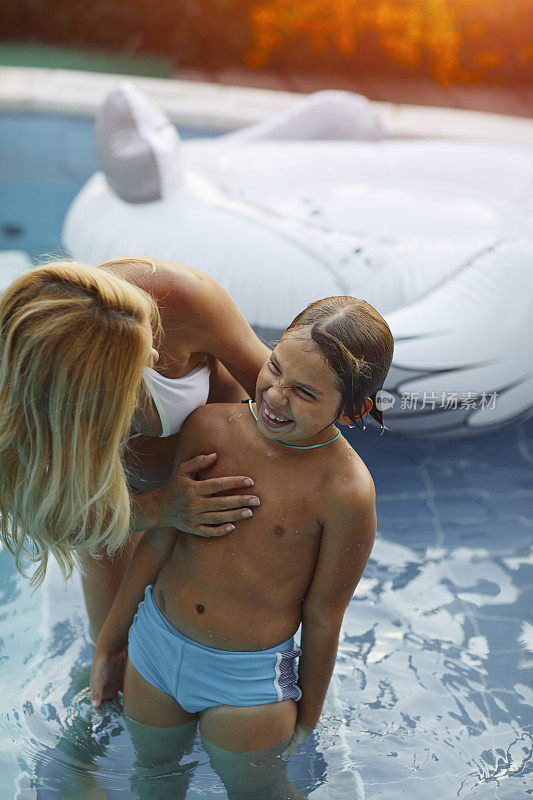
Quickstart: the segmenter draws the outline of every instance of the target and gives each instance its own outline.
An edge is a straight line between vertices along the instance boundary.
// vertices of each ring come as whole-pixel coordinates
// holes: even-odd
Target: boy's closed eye
[[[313,400],[317,398],[314,395],[306,389],[300,386],[295,386],[297,390],[303,398],[309,400]],[[270,369],[277,375],[281,374],[281,371],[275,362],[271,360],[269,363]]]
[[[315,400],[316,398],[312,393],[302,387],[296,387],[301,396],[305,399],[310,400]]]
[[[302,386],[295,386],[294,388],[299,392],[300,396],[307,400],[316,400],[317,398],[314,394],[307,389]],[[269,362],[269,366],[272,372],[276,375],[281,375],[281,370],[278,364],[274,361],[273,357]]]

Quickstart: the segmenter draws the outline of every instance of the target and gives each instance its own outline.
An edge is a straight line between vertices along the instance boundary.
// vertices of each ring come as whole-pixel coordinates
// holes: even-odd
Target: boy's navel
[[[204,613],[205,609],[205,606],[201,604],[196,604],[196,609],[197,613],[201,614]]]
[[[279,526],[277,526],[274,528],[274,532],[277,536],[281,536],[280,537],[285,535],[285,531],[283,527]]]

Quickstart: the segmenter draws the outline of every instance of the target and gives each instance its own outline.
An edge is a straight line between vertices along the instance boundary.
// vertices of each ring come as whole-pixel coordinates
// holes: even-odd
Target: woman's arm
[[[168,309],[165,316],[170,317],[170,309],[173,309],[176,316],[175,325],[181,337],[187,336],[190,352],[204,352],[220,360],[235,379],[246,390],[250,397],[254,396],[257,377],[260,369],[270,354],[270,349],[260,341],[231,297],[219,283],[208,275],[197,270],[190,269],[185,273],[181,271],[177,272],[165,300]],[[169,343],[173,334],[169,331]],[[172,322],[167,322],[168,328],[172,326]]]
[[[144,535],[139,542],[131,559],[114,602],[99,635],[96,646],[91,674],[91,693],[93,706],[99,706],[102,701],[112,699],[121,686],[129,629],[147,585],[154,583],[160,570],[171,554],[178,532],[173,528],[153,530]]]
[[[332,493],[323,520],[323,530],[317,566],[303,605],[302,623],[302,654],[299,664],[299,683],[303,696],[298,703],[297,725],[310,731],[318,722],[335,663],[339,634],[345,610],[363,573],[372,549],[376,531],[375,492],[372,480],[369,475],[362,486],[351,492]]]
[[[215,279],[200,270],[156,258],[131,256],[104,263],[101,267],[116,274],[153,295],[159,307],[164,334],[164,340],[160,349],[162,361],[168,359],[171,364],[177,355],[181,357],[195,353],[206,353],[218,359],[250,396],[254,396],[257,374],[271,352],[258,338],[229,294]],[[147,263],[154,266],[153,270],[147,267]]]
[[[159,259],[149,259],[157,268],[152,272],[146,268],[146,260],[130,256],[124,260],[109,262],[102,266],[152,294],[158,303],[164,330],[164,345],[161,350],[162,357],[172,361],[176,354],[206,353],[219,360],[253,398],[258,371],[271,352],[257,337],[232,299],[220,284],[206,273]],[[259,504],[256,495],[241,494],[232,496],[216,497],[218,493],[252,487],[254,482],[247,476],[235,476],[197,482],[196,475],[216,463],[217,453],[196,456],[199,448],[193,446],[180,457],[180,465],[166,486],[132,495],[130,525],[130,532],[140,532],[159,527],[174,526],[185,532],[207,536],[223,535],[234,529],[233,523],[246,516],[248,507]],[[220,392],[212,391],[209,396],[223,400]],[[180,450],[184,436],[185,426],[180,435]]]
[[[270,357],[271,349],[261,342],[244,317],[231,297],[220,285],[213,281],[205,287],[203,297],[208,299],[208,305],[206,309],[208,320],[202,332],[205,337],[205,351],[219,359],[233,377],[246,391],[249,397],[254,398],[258,373],[265,362]]]

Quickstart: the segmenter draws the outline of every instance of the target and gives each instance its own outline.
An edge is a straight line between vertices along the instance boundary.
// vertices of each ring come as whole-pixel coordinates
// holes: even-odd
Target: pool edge
[[[0,110],[23,113],[44,113],[93,118],[108,92],[119,80],[130,80],[164,111],[177,126],[222,132],[234,130],[259,121],[288,107],[303,97],[301,93],[233,86],[174,79],[154,78],[58,69],[0,66]],[[370,101],[384,126],[388,138],[451,138],[472,139],[530,145],[533,141],[533,119],[483,112],[427,106],[420,106]]]

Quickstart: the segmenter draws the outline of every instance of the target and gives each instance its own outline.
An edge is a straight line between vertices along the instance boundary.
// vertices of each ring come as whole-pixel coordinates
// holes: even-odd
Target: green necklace
[[[302,450],[307,449],[313,449],[321,447],[331,443],[338,439],[341,433],[340,429],[335,436],[331,439],[324,443],[308,446],[298,446],[287,444],[278,440],[274,439],[273,441],[279,444],[292,449],[298,449]],[[251,412],[256,422],[257,422],[257,417],[252,407],[252,402],[254,402],[250,399],[247,401]]]

